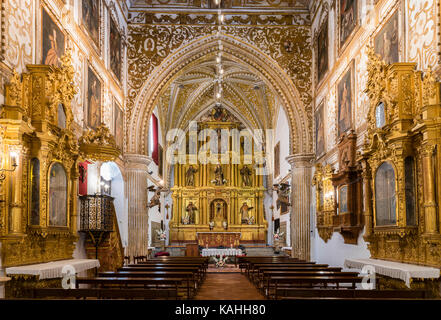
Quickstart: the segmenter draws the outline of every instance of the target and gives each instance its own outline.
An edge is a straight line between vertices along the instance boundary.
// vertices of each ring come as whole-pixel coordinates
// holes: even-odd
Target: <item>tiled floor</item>
[[[195,300],[264,300],[264,298],[252,284],[248,280],[243,274],[237,273],[208,273],[206,278],[195,298]]]

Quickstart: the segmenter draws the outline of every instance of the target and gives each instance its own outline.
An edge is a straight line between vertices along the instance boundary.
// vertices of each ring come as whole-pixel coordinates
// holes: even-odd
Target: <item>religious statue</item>
[[[199,169],[195,169],[191,164],[187,170],[186,175],[186,185],[189,186],[195,186],[195,182],[194,178],[195,174],[198,170]]]
[[[246,164],[240,171],[241,177],[242,175],[243,184],[244,186],[248,186],[248,187],[252,185],[252,183],[251,179],[252,171]]]
[[[281,209],[281,213],[284,213],[288,211],[288,207],[292,205],[291,204],[289,200],[290,192],[290,185],[286,183],[282,183],[279,185],[274,185],[276,191],[278,195],[278,198],[276,202],[277,208],[277,209]]]
[[[226,181],[224,178],[223,170],[221,165],[218,164],[215,168],[214,173],[215,174],[215,178],[212,182],[216,185],[219,186],[223,185]]]
[[[255,207],[249,207],[247,203],[245,201],[240,209],[240,211],[242,223],[248,224],[250,218],[248,212],[254,208]]]
[[[149,188],[148,186],[148,191],[153,192],[155,192],[155,194],[150,201],[148,205],[148,208],[152,208],[158,205],[159,207],[160,203],[160,197],[162,189],[161,187],[155,188],[154,186],[150,186]]]
[[[189,202],[189,203],[186,208],[188,220],[190,222],[187,224],[195,224],[195,211],[197,211],[198,210],[196,206],[192,203],[194,202]]]

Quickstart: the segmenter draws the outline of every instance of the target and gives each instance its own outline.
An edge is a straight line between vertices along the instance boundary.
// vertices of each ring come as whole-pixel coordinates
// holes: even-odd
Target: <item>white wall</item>
[[[284,110],[281,106],[279,109],[275,132],[274,146],[280,142],[280,175],[274,178],[274,184],[278,183],[289,174],[291,168],[290,164],[285,159],[290,155],[289,134],[290,130],[288,120]],[[288,246],[290,246],[291,241],[290,236],[290,216],[291,208],[288,214],[281,215],[277,209],[276,200],[277,202],[277,193],[273,191],[274,220],[280,218],[280,223],[287,221],[287,232],[286,237]],[[273,224],[271,220],[271,226],[268,227],[271,228],[268,233],[270,238],[269,243],[273,244]],[[290,179],[286,182],[290,184]]]
[[[319,263],[328,264],[331,266],[340,267],[344,267],[344,261],[348,258],[370,258],[370,253],[367,247],[367,243],[363,240],[364,230],[359,234],[357,245],[345,244],[343,236],[337,232],[333,233],[332,237],[326,243],[319,237],[318,230],[316,227],[316,205],[315,188],[312,188],[311,207],[311,224],[313,228],[313,232],[311,235],[311,260]]]

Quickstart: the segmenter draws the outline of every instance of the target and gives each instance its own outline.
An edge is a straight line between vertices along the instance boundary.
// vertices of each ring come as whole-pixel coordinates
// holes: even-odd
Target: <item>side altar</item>
[[[186,139],[181,144],[186,143],[186,153],[178,157],[187,161],[180,161],[174,165],[174,185],[171,189],[173,201],[172,217],[170,223],[170,243],[198,243],[202,234],[215,233],[210,239],[223,239],[221,235],[230,234],[240,235],[240,239],[234,238],[233,245],[239,245],[238,240],[242,243],[266,243],[268,224],[265,218],[263,201],[265,190],[263,182],[265,176],[258,174],[264,155],[263,151],[254,152],[255,146],[251,136],[243,133],[251,131],[242,130],[246,127],[225,109],[218,105],[197,120],[197,132],[187,132]],[[210,144],[211,149],[206,153],[210,161],[201,162],[198,154],[191,154],[191,150],[200,150]],[[220,240],[222,245],[230,247],[229,238],[224,245],[224,240]],[[213,149],[211,144],[217,137],[218,141]],[[197,138],[192,140],[192,134]],[[219,162],[213,161],[213,157]]]

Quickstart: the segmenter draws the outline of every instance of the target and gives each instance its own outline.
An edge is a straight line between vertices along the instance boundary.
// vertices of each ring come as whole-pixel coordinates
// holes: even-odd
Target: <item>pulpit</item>
[[[198,245],[205,247],[216,247],[223,246],[228,248],[233,246],[234,247],[239,246],[240,242],[241,233],[237,232],[198,232],[197,235]]]

